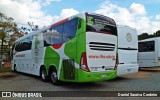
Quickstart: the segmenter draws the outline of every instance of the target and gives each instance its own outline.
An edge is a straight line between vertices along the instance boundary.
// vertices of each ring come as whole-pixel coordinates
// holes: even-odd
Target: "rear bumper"
[[[138,72],[139,66],[138,64],[131,64],[133,65],[129,64],[119,64],[117,67],[117,76],[121,76],[124,75]]]
[[[116,70],[114,70],[106,72],[86,72],[82,70],[79,70],[78,75],[78,82],[93,82],[100,81],[104,81],[116,78],[117,74],[116,76]]]

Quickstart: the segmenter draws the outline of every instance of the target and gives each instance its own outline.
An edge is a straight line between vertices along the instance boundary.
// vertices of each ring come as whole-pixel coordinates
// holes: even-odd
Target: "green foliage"
[[[138,36],[138,40],[141,40],[155,37],[160,37],[160,30],[157,31],[153,34],[143,33],[139,35]]]
[[[0,12],[0,40],[4,41],[6,37],[6,34],[9,32],[14,32],[12,33],[18,32],[18,30],[17,26],[13,21],[14,19],[10,17],[5,16],[4,14]]]
[[[0,68],[2,63],[3,57],[2,59],[3,54],[9,54],[10,50],[10,44],[5,45],[3,44],[7,41],[6,37],[7,38],[8,33],[12,32],[13,33],[19,33],[19,31],[16,24],[15,24],[13,20],[15,20],[13,18],[9,17],[8,17],[2,13],[0,11],[0,42],[1,40],[0,47]],[[9,41],[10,43],[10,40]]]

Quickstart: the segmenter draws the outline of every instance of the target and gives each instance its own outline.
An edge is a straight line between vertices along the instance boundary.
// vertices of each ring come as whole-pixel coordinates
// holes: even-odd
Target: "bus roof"
[[[135,30],[137,29],[126,25],[117,25],[117,27],[123,27]]]
[[[114,21],[113,19],[107,16],[101,15],[102,14],[90,13],[86,12],[84,13],[82,13],[74,15],[59,21],[55,22],[55,23],[48,26],[39,30],[32,32],[22,37],[18,38],[15,42],[17,42],[21,40],[31,36],[37,34],[46,29],[57,25],[62,23],[66,20],[69,20],[74,18],[75,17],[79,17],[83,19],[87,18],[85,16],[86,13],[89,14],[96,15],[109,18]]]
[[[48,28],[49,28],[49,26],[41,29],[28,34],[17,39],[15,42],[17,42],[31,36],[36,34]]]
[[[38,33],[46,29],[54,26],[58,24],[58,23],[61,24],[61,22],[62,22],[66,19],[70,20],[71,19],[75,17],[79,17],[84,19],[85,17],[85,13],[80,13],[82,14],[77,14],[64,19],[60,21],[55,22],[55,23],[48,26],[39,30],[32,32],[22,37],[18,38],[15,42],[17,42],[25,38],[29,37]]]
[[[142,40],[137,41],[140,42],[141,42],[154,40],[159,40],[160,38],[160,37],[155,37],[146,39]]]

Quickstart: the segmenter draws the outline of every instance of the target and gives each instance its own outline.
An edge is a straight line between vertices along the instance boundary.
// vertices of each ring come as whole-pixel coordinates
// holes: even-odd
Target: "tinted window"
[[[117,29],[115,21],[108,17],[100,15],[94,15],[86,14],[86,31],[98,32],[103,33],[117,35]]]
[[[63,43],[62,35],[63,37],[62,33],[63,35],[63,24],[61,25],[56,26],[53,28],[49,30],[53,30],[52,31],[51,39],[52,37],[51,41],[51,44],[58,44]]]
[[[51,34],[50,30],[46,30],[42,32],[44,33],[43,36],[44,42],[44,46],[50,46],[51,44]]]
[[[33,36],[29,37],[28,37],[20,41],[15,43],[15,51],[18,52],[22,51],[31,50],[32,44]]]
[[[44,35],[43,34],[44,40],[44,46],[50,46],[54,44],[60,44],[65,42],[75,37],[77,26],[78,22],[78,18],[75,18],[71,20],[57,26],[55,26],[47,30],[43,31]]]
[[[61,25],[59,25],[46,30],[47,31],[42,32],[44,33],[43,38],[44,36],[44,46],[50,46],[54,44],[58,44],[63,43],[62,39],[63,29],[63,24]]]
[[[64,24],[64,31],[63,38],[63,42],[65,42],[75,37],[77,26],[78,22],[78,18],[74,18],[76,19],[73,19],[65,23]]]
[[[44,35],[43,34],[44,40],[44,46],[50,46],[54,44],[58,44],[63,43],[62,39],[63,29],[63,24],[56,26],[46,30],[47,31],[43,31]]]
[[[148,41],[144,42],[139,42],[138,45],[139,49],[139,52],[150,52],[155,51],[155,41]]]

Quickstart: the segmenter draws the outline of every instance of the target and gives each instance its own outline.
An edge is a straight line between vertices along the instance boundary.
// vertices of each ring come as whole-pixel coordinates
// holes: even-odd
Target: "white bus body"
[[[153,67],[160,66],[160,37],[155,37],[157,38],[152,38],[139,41],[139,50],[138,57],[139,67]]]
[[[118,60],[117,75],[120,76],[125,75],[130,73],[134,73],[138,72],[139,67],[137,59],[138,49],[138,40],[137,33],[136,29],[126,26],[122,25],[118,25],[120,26],[117,26],[118,34]]]

